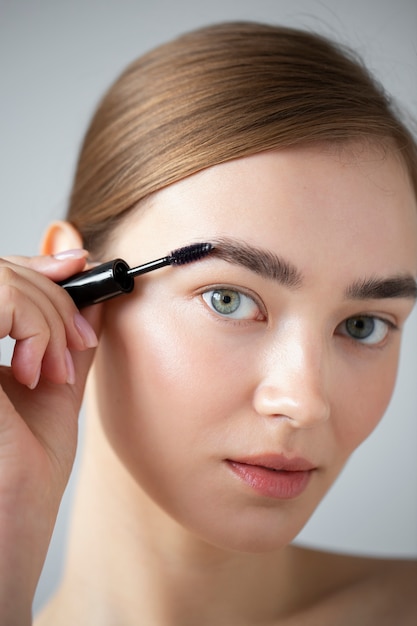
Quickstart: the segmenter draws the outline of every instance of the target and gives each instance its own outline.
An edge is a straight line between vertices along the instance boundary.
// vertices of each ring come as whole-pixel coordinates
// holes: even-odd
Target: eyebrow
[[[221,238],[212,241],[214,248],[212,255],[233,264],[242,266],[259,275],[265,278],[274,280],[287,287],[298,287],[302,281],[302,275],[296,267],[278,255],[269,250],[258,248],[238,239],[230,238]]]
[[[242,266],[265,278],[274,280],[286,287],[296,288],[301,285],[303,278],[302,273],[291,263],[272,251],[253,246],[242,240],[228,237],[223,237],[212,241],[214,248],[211,254],[229,263]],[[354,300],[404,298],[417,299],[417,282],[411,274],[401,274],[388,277],[373,277],[352,283],[345,291],[345,297]]]
[[[407,274],[383,278],[374,277],[361,281],[357,281],[347,288],[345,294],[347,298],[356,300],[375,299],[406,298],[417,299],[417,283],[413,276]]]

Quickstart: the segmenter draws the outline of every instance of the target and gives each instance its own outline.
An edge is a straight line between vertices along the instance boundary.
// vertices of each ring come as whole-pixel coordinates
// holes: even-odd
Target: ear
[[[83,248],[83,243],[82,238],[78,230],[73,225],[66,221],[54,221],[47,229],[44,235],[41,245],[41,254],[46,255],[52,255],[63,251]]]

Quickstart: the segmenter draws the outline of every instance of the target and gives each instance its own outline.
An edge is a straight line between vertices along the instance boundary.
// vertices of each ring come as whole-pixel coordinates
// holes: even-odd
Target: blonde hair
[[[374,141],[389,141],[400,153],[417,191],[417,149],[411,134],[395,113],[385,93],[354,55],[319,35],[294,29],[263,24],[238,22],[214,25],[187,34],[146,54],[130,65],[105,95],[92,120],[81,150],[67,217],[80,231],[88,248],[95,251],[104,243],[110,230],[133,207],[154,192],[200,170],[225,161],[267,150],[318,142],[346,141],[358,138]]]

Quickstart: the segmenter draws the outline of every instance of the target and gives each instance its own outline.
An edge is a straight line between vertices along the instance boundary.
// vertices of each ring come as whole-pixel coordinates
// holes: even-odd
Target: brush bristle
[[[170,263],[174,265],[181,265],[189,263],[203,258],[209,254],[213,250],[214,246],[209,243],[198,243],[183,247],[173,251],[170,256]]]

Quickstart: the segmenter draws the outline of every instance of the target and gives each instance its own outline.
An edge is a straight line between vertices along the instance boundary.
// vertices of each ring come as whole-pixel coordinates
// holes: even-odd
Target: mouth
[[[265,455],[242,459],[227,459],[226,463],[232,474],[253,491],[265,497],[286,500],[296,498],[305,491],[317,467],[309,461],[300,457],[290,458],[280,455]]]

